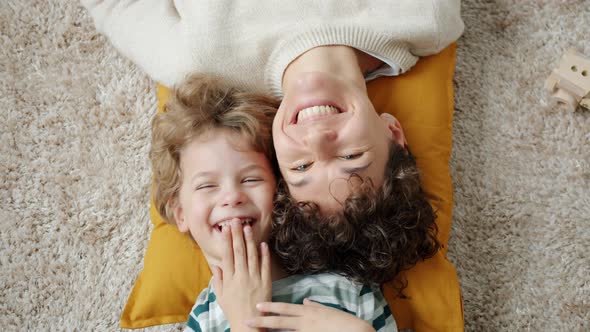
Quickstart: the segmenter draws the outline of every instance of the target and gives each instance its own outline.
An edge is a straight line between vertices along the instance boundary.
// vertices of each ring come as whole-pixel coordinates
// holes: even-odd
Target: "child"
[[[199,296],[188,319],[187,331],[225,331],[231,326],[234,331],[256,331],[260,328],[315,330],[337,329],[351,331],[396,331],[394,319],[380,290],[351,281],[340,275],[327,273],[306,276],[300,275],[287,276],[270,253],[266,244],[270,236],[277,171],[273,162],[270,130],[273,116],[278,105],[275,100],[225,87],[207,77],[192,77],[177,88],[166,108],[167,112],[157,115],[153,122],[152,148],[150,154],[154,175],[155,188],[154,199],[159,212],[167,221],[175,223],[181,232],[188,232],[200,247],[213,272],[212,282]],[[264,313],[276,313],[284,316],[260,316]],[[271,300],[271,281],[273,301],[287,303],[263,303]],[[311,299],[326,305],[315,303],[305,299]]]

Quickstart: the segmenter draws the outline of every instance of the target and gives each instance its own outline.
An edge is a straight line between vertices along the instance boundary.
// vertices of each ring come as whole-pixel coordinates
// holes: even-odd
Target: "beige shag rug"
[[[150,171],[147,157],[150,133],[149,122],[156,109],[155,83],[120,55],[95,30],[86,12],[74,1],[31,1],[1,0],[0,5],[0,221],[0,326],[3,331],[28,330],[118,331],[119,316],[139,270],[151,228],[148,217]],[[590,56],[590,1],[526,0],[467,0],[462,3],[466,30],[459,43],[456,79],[456,103],[452,167],[456,203],[449,255],[457,268],[463,291],[467,331],[590,331],[590,112],[576,113],[541,106],[543,82],[567,48],[573,47]],[[182,325],[168,326],[149,330],[173,331]]]

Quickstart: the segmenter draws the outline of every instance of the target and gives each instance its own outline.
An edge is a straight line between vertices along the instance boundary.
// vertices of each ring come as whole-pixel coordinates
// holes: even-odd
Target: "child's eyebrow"
[[[264,170],[265,168],[259,164],[253,163],[244,167],[239,170],[240,173],[246,172],[259,169]],[[191,181],[194,181],[196,178],[210,176],[216,174],[216,171],[202,171],[197,173],[192,176]]]
[[[260,169],[264,170],[266,168],[258,164],[254,163],[240,169],[241,172],[247,172],[253,170]]]
[[[196,178],[209,176],[215,173],[211,171],[203,171],[195,174],[191,177],[191,181],[194,181]]]

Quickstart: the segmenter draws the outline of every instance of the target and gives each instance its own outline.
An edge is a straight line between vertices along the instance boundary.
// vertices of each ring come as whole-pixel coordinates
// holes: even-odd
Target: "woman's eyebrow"
[[[345,174],[349,174],[358,173],[365,170],[372,165],[372,161],[367,164],[362,166],[349,168],[342,168],[341,171]],[[298,188],[302,187],[308,184],[310,181],[309,177],[306,176],[299,180],[294,182],[287,181],[290,186]]]
[[[363,166],[350,168],[342,168],[341,171],[346,174],[351,174],[360,172],[366,170],[372,163],[372,161],[367,164]]]

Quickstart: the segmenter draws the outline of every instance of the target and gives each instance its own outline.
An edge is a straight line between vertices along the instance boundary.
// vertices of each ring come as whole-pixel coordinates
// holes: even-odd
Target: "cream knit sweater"
[[[194,72],[215,74],[240,87],[281,96],[281,81],[284,70],[290,62],[309,49],[322,45],[347,45],[397,63],[403,73],[415,64],[418,57],[437,53],[461,36],[464,27],[460,15],[460,0],[265,0],[240,1],[218,0],[81,0],[93,18],[98,30],[106,35],[118,50],[142,68],[154,79],[167,86],[173,86]]]

